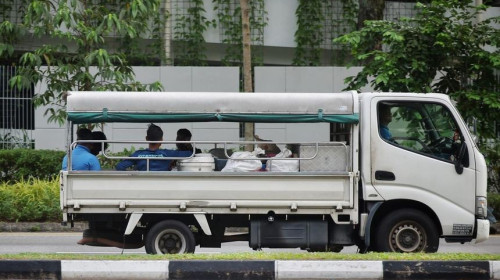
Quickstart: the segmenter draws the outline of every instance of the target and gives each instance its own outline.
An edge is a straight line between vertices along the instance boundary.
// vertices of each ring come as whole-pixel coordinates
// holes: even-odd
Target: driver
[[[391,132],[390,131],[388,127],[388,125],[392,120],[392,118],[391,107],[385,104],[380,104],[379,107],[379,132],[382,138],[389,141],[393,141]]]

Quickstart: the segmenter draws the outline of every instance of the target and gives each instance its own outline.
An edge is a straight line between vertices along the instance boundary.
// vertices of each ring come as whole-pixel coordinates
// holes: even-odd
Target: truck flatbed
[[[267,213],[270,208],[277,213],[330,214],[345,208],[352,208],[354,204],[353,184],[355,177],[352,172],[187,172],[101,171],[97,172],[79,171],[62,171],[62,206],[70,213],[132,213],[136,211],[161,212],[186,212],[225,213]]]

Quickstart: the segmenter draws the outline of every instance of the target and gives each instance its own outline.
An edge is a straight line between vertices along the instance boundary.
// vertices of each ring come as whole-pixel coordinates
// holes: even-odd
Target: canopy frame
[[[316,123],[320,122],[337,123],[359,123],[359,114],[356,102],[357,98],[357,92],[329,93],[263,93],[201,92],[68,92],[67,105],[68,120],[76,124],[89,123],[127,122],[132,123],[142,123],[153,122],[157,123],[176,122],[245,122],[268,123]]]

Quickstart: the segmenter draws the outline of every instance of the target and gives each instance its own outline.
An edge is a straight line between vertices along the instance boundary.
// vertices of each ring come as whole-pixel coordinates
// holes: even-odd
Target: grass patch
[[[0,255],[0,260],[210,260],[214,261],[235,260],[343,260],[347,261],[362,260],[385,260],[408,261],[479,261],[500,260],[500,254],[484,254],[462,253],[405,254],[393,253],[378,253],[356,254],[320,253],[280,253],[258,252],[247,252],[243,253],[207,254],[158,255],[131,254],[119,255],[99,255],[77,254],[48,254],[34,253],[6,254]]]

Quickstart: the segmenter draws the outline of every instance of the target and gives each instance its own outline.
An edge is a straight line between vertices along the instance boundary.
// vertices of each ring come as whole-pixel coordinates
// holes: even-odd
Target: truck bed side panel
[[[207,172],[91,172],[67,172],[63,175],[64,189],[66,196],[66,205],[71,206],[77,205],[80,213],[85,212],[86,207],[114,207],[121,202],[126,203],[127,207],[158,207],[186,203],[188,207],[192,206],[208,208],[229,208],[230,204],[234,203],[241,207],[289,207],[293,204],[303,208],[330,209],[342,205],[345,209],[353,206],[352,186],[352,173],[302,175],[296,174],[280,174],[242,173],[234,174]]]

